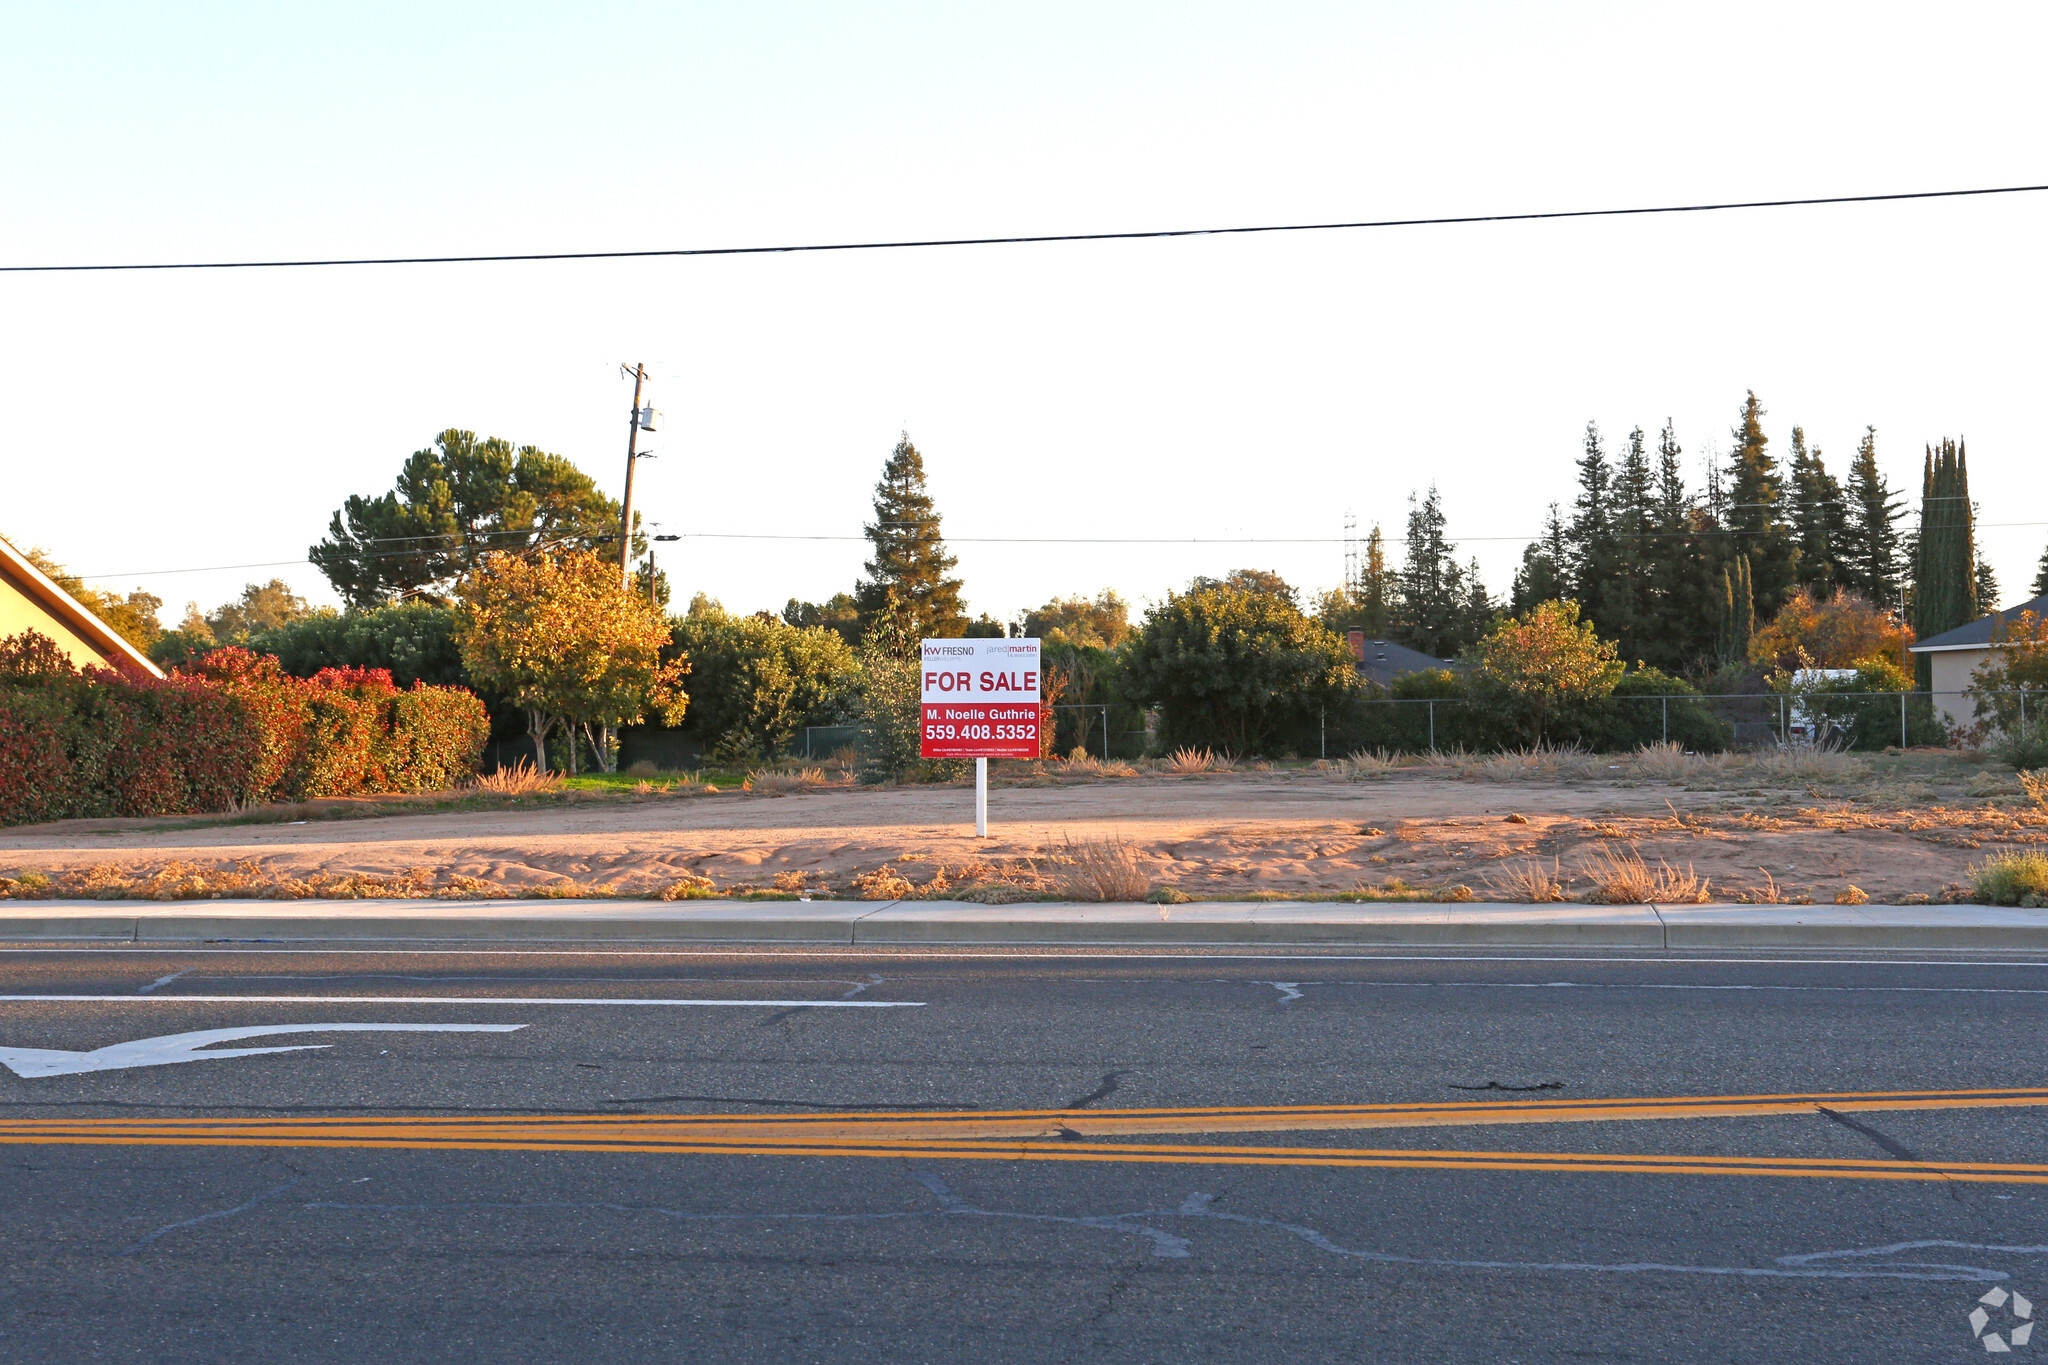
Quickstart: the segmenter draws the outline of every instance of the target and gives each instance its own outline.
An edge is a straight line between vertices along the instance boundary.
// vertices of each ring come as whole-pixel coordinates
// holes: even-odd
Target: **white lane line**
[[[922,1007],[926,1002],[895,1002],[850,1000],[666,999],[463,996],[458,997],[329,995],[130,995],[0,994],[0,1002],[61,1002],[165,1004],[182,1003],[377,1004],[538,1005],[547,1006],[682,1006],[801,1008],[881,1008]]]

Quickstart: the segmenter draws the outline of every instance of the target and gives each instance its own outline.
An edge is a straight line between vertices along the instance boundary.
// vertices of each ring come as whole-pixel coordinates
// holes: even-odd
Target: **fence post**
[[[1902,691],[1899,695],[1900,699],[1900,747],[1903,752],[1907,747],[1907,693]]]
[[[1319,707],[1319,758],[1327,759],[1326,705]]]
[[[1789,732],[1788,699],[1782,692],[1780,696],[1781,706],[1781,727],[1780,740],[1781,746],[1789,744]]]
[[[1662,741],[1668,744],[1668,696],[1661,699],[1662,703]]]
[[[1429,747],[1433,754],[1436,748],[1434,736],[1434,701],[1430,700],[1428,704],[1429,736]]]
[[[1110,760],[1110,729],[1109,708],[1107,704],[1102,705],[1104,727],[1103,746],[1103,758],[1106,763]]]

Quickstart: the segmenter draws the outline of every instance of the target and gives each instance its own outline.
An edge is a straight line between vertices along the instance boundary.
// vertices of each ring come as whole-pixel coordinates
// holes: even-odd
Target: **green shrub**
[[[1969,869],[1973,887],[1978,896],[1991,904],[2022,906],[2032,908],[2048,907],[2048,855],[2037,850],[1996,855]]]
[[[1991,742],[1986,748],[1992,756],[2022,771],[2048,769],[2048,713],[2031,719],[2025,728],[2014,727]]]

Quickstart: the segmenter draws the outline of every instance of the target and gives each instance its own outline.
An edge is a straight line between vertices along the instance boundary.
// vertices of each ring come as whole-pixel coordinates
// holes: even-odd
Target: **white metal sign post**
[[[1040,641],[1036,639],[927,639],[921,642],[921,757],[973,757],[976,761],[976,836],[987,837],[987,760],[991,757],[1037,758],[1040,754]]]

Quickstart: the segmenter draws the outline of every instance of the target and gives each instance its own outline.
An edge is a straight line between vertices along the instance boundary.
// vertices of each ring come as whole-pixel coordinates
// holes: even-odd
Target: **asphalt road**
[[[2043,1088],[2048,960],[1787,954],[684,951],[365,951],[230,946],[0,950],[0,996],[0,1013],[1,1361],[1961,1361],[1986,1354],[1971,1311],[2005,1344],[2048,1283],[2048,1089]]]

